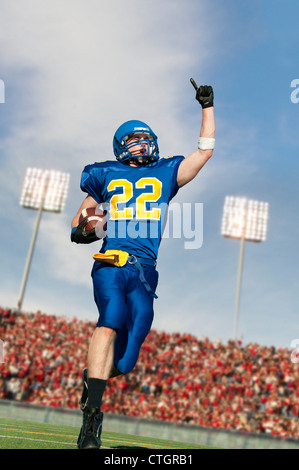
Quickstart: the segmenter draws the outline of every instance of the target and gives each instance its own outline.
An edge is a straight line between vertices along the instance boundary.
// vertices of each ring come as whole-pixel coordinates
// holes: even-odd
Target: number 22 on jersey
[[[148,210],[146,203],[157,202],[161,196],[162,192],[162,182],[158,179],[154,177],[145,177],[140,179],[134,184],[126,179],[117,179],[110,182],[107,188],[108,192],[113,191],[117,188],[121,188],[122,192],[112,196],[110,202],[110,216],[111,220],[127,219],[134,219],[134,212],[133,207],[118,208],[118,204],[123,203],[128,204],[134,196],[134,187],[137,189],[145,189],[136,199],[136,220],[160,220],[161,214],[161,209],[157,208],[152,208]]]

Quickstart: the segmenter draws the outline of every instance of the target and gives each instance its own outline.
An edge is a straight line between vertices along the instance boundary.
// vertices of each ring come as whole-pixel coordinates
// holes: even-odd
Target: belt
[[[156,260],[148,258],[144,258],[138,257],[138,258],[134,255],[118,250],[108,250],[104,253],[97,253],[93,255],[94,260],[98,262],[102,262],[110,264],[114,266],[121,267],[128,263],[129,264],[134,265],[139,272],[139,277],[141,282],[148,293],[154,298],[159,298],[151,288],[149,284],[144,275],[143,266],[156,266]]]
[[[146,290],[152,297],[157,299],[158,297],[155,293],[151,288],[149,284],[144,275],[143,265],[144,266],[156,266],[156,260],[145,258],[136,257],[135,255],[129,255],[127,262],[130,264],[135,265],[136,267],[139,272],[139,277],[141,282],[145,288]]]

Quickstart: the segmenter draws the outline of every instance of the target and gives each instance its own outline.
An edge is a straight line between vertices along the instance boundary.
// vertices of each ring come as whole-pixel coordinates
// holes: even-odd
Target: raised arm
[[[196,100],[202,105],[202,121],[199,141],[198,144],[198,149],[183,160],[179,167],[177,177],[177,182],[180,187],[191,181],[198,173],[204,165],[212,156],[215,142],[215,134],[214,103],[214,97],[213,88],[210,86],[202,86],[196,89]]]

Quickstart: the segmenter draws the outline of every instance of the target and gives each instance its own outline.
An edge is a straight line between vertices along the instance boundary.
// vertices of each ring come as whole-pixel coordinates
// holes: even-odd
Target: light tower
[[[237,335],[239,314],[241,286],[242,278],[245,241],[260,242],[266,240],[268,215],[269,206],[267,202],[261,202],[243,197],[226,196],[223,211],[221,232],[224,237],[240,240],[240,248],[236,295],[235,305],[234,328],[234,338],[236,341]]]
[[[59,213],[63,210],[67,196],[69,181],[69,174],[53,170],[44,170],[33,168],[27,168],[20,200],[20,204],[25,208],[37,210],[37,215],[33,233],[28,253],[20,290],[17,306],[18,311],[21,310],[31,262],[34,250],[42,213],[44,211]]]

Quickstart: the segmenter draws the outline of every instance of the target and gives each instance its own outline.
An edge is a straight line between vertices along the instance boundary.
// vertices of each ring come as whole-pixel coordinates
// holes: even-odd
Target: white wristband
[[[198,144],[198,148],[202,150],[207,150],[214,149],[215,147],[215,138],[213,138],[199,137]]]

